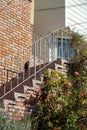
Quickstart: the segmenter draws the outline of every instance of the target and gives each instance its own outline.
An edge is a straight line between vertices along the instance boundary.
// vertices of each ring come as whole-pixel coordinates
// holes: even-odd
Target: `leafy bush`
[[[5,112],[0,112],[0,130],[31,130],[30,125],[30,120],[27,119],[23,119],[22,122],[18,121],[12,121],[10,120]]]
[[[49,73],[49,70],[46,70],[46,72],[44,72],[45,82],[44,95],[42,99],[37,105],[37,114],[36,112],[33,116],[38,122],[38,130],[76,130],[81,130],[79,129],[86,130],[87,128],[87,90],[87,86],[86,88],[87,83],[87,79],[85,73],[84,71],[84,73],[74,72],[72,76],[71,75],[71,79],[66,76],[67,75],[62,74],[57,71],[54,70]]]

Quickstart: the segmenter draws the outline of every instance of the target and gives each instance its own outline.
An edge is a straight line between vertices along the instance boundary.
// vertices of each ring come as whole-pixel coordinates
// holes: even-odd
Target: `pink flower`
[[[80,75],[79,72],[75,71],[74,74],[74,76],[79,76]]]
[[[82,97],[84,95],[83,92],[79,92],[79,96]]]

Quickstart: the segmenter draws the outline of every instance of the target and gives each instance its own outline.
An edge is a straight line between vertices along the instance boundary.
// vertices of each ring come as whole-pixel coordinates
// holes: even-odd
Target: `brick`
[[[4,0],[4,3],[2,0],[0,3],[0,9],[4,9],[0,12],[0,58],[7,58],[8,63],[6,63],[6,67],[9,68],[11,68],[11,60],[9,61],[10,56],[13,55],[13,56],[18,55],[17,57],[19,56],[19,60],[20,58],[23,62],[23,56],[22,56],[19,54],[23,52],[21,51],[18,52],[18,50],[21,50],[24,46],[25,48],[30,44],[28,43],[32,44],[32,39],[33,27],[30,22],[31,16],[31,2],[30,2],[27,0],[20,0],[20,2],[17,0],[15,0],[12,2],[5,8],[3,7],[11,0]],[[17,60],[16,59],[13,63],[12,61],[13,66],[16,66],[13,68],[15,72],[16,71],[17,71],[18,62],[17,64],[18,59],[16,58]],[[0,64],[3,68],[5,65],[5,61],[4,63],[2,59],[0,62]],[[26,62],[28,59],[27,53],[26,51],[24,61]],[[21,72],[22,68],[19,63],[20,69]],[[0,80],[2,80],[1,78]],[[32,52],[32,49],[31,50]]]

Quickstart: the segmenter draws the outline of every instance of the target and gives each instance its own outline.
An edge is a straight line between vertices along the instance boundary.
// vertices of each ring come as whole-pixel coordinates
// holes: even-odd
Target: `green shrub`
[[[81,130],[79,129],[86,130],[87,128],[87,90],[87,82],[86,73],[73,72],[73,74],[71,77],[71,79],[66,76],[67,75],[62,74],[57,71],[53,70],[49,74],[49,70],[46,70],[46,72],[44,72],[45,80],[45,86],[43,94],[44,94],[42,101],[39,102],[39,104],[37,104],[37,113],[32,117],[35,118],[37,122],[38,120],[38,130]]]
[[[24,119],[21,121],[11,121],[5,112],[0,112],[0,130],[31,130],[30,126],[31,128],[30,123],[30,119]]]

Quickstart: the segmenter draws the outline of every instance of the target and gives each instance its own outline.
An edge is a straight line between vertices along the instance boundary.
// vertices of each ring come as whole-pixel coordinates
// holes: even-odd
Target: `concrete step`
[[[63,71],[67,70],[67,67],[63,65],[60,65],[55,63],[55,70],[65,70]]]
[[[68,64],[68,61],[64,59],[61,59],[61,63],[64,64]]]
[[[3,100],[4,104],[5,111],[7,111],[8,107],[9,104],[14,105],[16,105],[16,102],[12,100],[9,100],[5,99]]]
[[[32,78],[32,83],[33,87],[39,86],[43,86],[44,82],[39,80],[33,79]]]
[[[19,98],[23,98],[21,99],[25,98],[25,94],[17,92],[14,92],[14,97],[16,101],[18,97]]]
[[[34,87],[30,87],[26,85],[23,85],[24,89],[24,93],[25,93],[29,90],[34,91]]]

